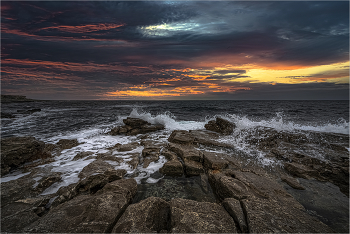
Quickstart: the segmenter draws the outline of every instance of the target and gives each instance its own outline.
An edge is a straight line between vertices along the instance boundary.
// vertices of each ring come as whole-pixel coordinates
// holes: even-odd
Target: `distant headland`
[[[26,96],[18,95],[1,95],[1,103],[18,102],[31,102],[36,101],[38,100],[30,99],[26,98]]]

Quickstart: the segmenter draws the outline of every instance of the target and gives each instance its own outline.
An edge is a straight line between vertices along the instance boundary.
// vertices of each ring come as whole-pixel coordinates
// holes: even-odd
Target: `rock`
[[[74,161],[84,158],[93,154],[93,152],[89,151],[85,152],[80,152],[73,158],[73,162]]]
[[[45,146],[45,143],[37,140],[33,137],[10,137],[8,138],[1,139],[1,175],[5,175],[10,171],[24,164],[25,163],[33,161],[37,159],[43,159],[48,158],[53,156],[44,150]]]
[[[204,162],[203,164],[205,168],[209,169],[218,170],[226,168],[228,166],[228,162],[225,158],[227,157],[227,155],[219,153],[209,152],[204,152],[203,155]]]
[[[103,188],[93,195],[81,195],[76,197],[71,200],[61,204],[51,210],[44,216],[27,227],[22,231],[26,232],[47,233],[89,233],[93,232],[98,233],[102,233],[111,232],[117,221],[124,212],[137,190],[137,182],[133,179],[123,179],[106,184]]]
[[[281,176],[281,180],[285,182],[290,186],[295,189],[304,190],[306,189],[298,182],[298,180],[292,177],[287,176],[283,175]]]
[[[251,190],[250,192],[248,188],[243,182],[231,177],[223,175],[224,174],[218,173],[209,173],[209,181],[212,186],[213,189],[220,199],[223,200],[226,198],[234,198],[238,200],[240,200],[252,195]]]
[[[203,162],[203,156],[202,152],[196,149],[192,146],[181,145],[173,143],[169,143],[167,148],[171,151],[175,153],[183,160],[190,160],[199,162]]]
[[[218,147],[230,148],[235,148],[234,146],[229,144],[217,141],[220,137],[220,133],[219,135],[218,133],[205,130],[191,130],[189,131],[194,137],[195,138],[193,143],[199,145],[211,146]]]
[[[32,102],[36,100],[31,99],[27,99],[26,96],[18,95],[1,95],[1,103],[5,103],[18,102]]]
[[[174,130],[170,136],[169,135],[168,141],[174,143],[181,144],[185,144],[189,145],[193,143],[194,142],[194,138],[192,134],[190,132],[183,130]]]
[[[186,175],[191,176],[197,176],[204,172],[204,170],[203,165],[199,162],[194,161],[186,159],[184,161],[184,166]]]
[[[235,124],[228,121],[222,118],[218,117],[217,116],[216,121],[213,120],[208,122],[205,126],[206,129],[212,131],[224,134],[224,135],[228,135],[232,133],[234,128],[235,128]]]
[[[45,176],[39,180],[37,186],[33,189],[40,191],[38,192],[43,192],[45,189],[49,187],[53,184],[62,180],[60,173],[52,173],[51,175]]]
[[[76,190],[77,194],[84,193],[82,192],[88,191],[89,194],[93,194],[104,187],[106,184],[113,181],[122,179],[125,174],[126,174],[126,170],[124,169],[120,169],[116,170],[112,169],[108,169],[102,174],[93,174],[82,180],[76,185]]]
[[[126,125],[128,125],[134,128],[137,127],[141,127],[142,125],[149,124],[148,122],[138,118],[133,118],[127,117],[127,119],[123,119],[123,123]]]
[[[97,154],[97,155],[96,159],[99,160],[105,160],[114,161],[119,163],[123,162],[123,158],[118,158],[117,155],[112,155],[112,152],[108,152],[106,153],[101,153]]]
[[[133,170],[136,169],[140,162],[139,153],[135,153],[128,155],[130,156],[128,160],[125,162],[130,165],[130,166]]]
[[[183,174],[183,170],[182,163],[176,159],[172,159],[174,160],[169,161],[164,164],[162,168],[160,168],[159,172],[165,175],[172,176],[182,176]]]
[[[100,159],[98,159],[85,166],[78,176],[81,180],[82,179],[96,173],[101,174],[102,174],[109,169],[114,169],[114,167],[108,163]]]
[[[140,145],[140,144],[136,142],[133,142],[131,143],[120,145],[117,147],[116,146],[116,150],[120,151],[121,152],[130,151],[135,149],[139,147]]]
[[[163,230],[168,231],[168,221],[170,218],[170,207],[169,203],[160,198],[156,197],[150,197],[136,204],[133,204],[129,206],[113,228],[112,233],[143,233],[160,232]]]
[[[223,205],[226,210],[231,216],[234,220],[242,233],[248,233],[248,227],[246,221],[245,215],[244,214],[240,203],[239,200],[237,200],[233,198],[228,198],[224,200]]]
[[[63,139],[59,140],[56,144],[63,150],[64,149],[69,149],[79,145],[78,141],[76,140],[78,139]]]
[[[147,124],[142,126],[141,127],[140,133],[141,132],[143,134],[156,131],[160,130],[164,130],[164,126],[160,124],[148,125]]]
[[[333,233],[333,230],[323,223],[315,218],[310,216],[300,204],[290,199],[289,201],[281,202],[281,200],[257,198],[258,197],[250,197],[241,201],[244,213],[245,213],[248,225],[249,233]]]
[[[143,160],[143,168],[147,168],[151,162],[154,162],[160,159],[159,158],[161,148],[149,146],[150,147],[145,147],[142,152]]]
[[[161,151],[161,155],[165,156],[166,159],[170,161],[173,160],[177,160],[177,155],[173,152],[169,150],[166,148]]]
[[[285,163],[283,168],[291,174],[295,176],[302,177],[300,178],[310,179],[310,176],[317,174],[317,171],[315,170],[309,169],[307,166],[295,163]]]
[[[170,201],[170,205],[171,213],[171,232],[176,233],[237,233],[237,230],[235,226],[234,221],[231,216],[227,213],[223,207],[215,203],[203,202],[198,202],[191,200],[177,198]]]
[[[30,204],[19,202],[15,202],[1,208],[1,232],[3,233],[7,232],[12,233],[21,233],[23,229],[24,228],[39,219],[39,216],[35,213],[34,209],[36,209]]]
[[[146,121],[142,120],[143,119],[133,118],[127,117],[127,119],[123,119],[125,126],[119,126],[112,129],[111,130],[108,134],[113,135],[125,134],[128,135],[134,135],[143,134],[160,130],[164,130],[164,126],[160,124],[151,124]]]

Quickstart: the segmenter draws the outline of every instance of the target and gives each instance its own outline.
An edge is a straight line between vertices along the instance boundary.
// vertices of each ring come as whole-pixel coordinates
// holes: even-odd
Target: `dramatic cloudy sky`
[[[35,2],[1,1],[1,94],[21,94],[31,98],[48,99],[241,99],[349,99],[349,1],[302,1],[292,2],[284,1],[258,2],[250,1],[241,2],[235,1],[153,1],[112,1],[106,2],[79,1],[75,2],[59,1],[41,1]]]

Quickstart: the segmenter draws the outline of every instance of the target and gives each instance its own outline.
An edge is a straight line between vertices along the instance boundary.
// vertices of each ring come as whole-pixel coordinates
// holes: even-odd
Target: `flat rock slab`
[[[171,151],[175,153],[183,160],[190,160],[200,162],[204,161],[203,160],[203,156],[202,152],[196,149],[192,146],[182,145],[173,143],[169,143],[167,148]]]
[[[173,143],[182,144],[190,145],[191,144],[194,142],[194,136],[189,132],[185,130],[174,130],[170,136],[169,135],[168,141]]]
[[[232,218],[226,211],[222,206],[215,203],[203,202],[198,202],[191,200],[177,198],[170,201],[171,217],[171,231],[174,233],[237,233],[237,231],[234,220]]]
[[[69,149],[79,145],[79,141],[78,143],[77,139],[63,139],[59,140],[56,144],[57,145],[63,150],[64,149]]]
[[[203,155],[204,167],[208,169],[218,170],[223,169],[227,167],[229,162],[226,160],[227,156],[226,154],[211,152],[204,152]]]
[[[167,232],[168,228],[168,221],[170,218],[170,207],[169,203],[162,199],[157,197],[151,197],[129,206],[113,228],[112,233],[147,233],[158,232],[158,233],[163,231]]]
[[[76,197],[71,200],[61,204],[51,210],[44,216],[24,229],[24,232],[47,233],[103,233],[111,231],[116,221],[123,213],[135,194],[137,189],[137,182],[133,179],[128,179],[126,180],[119,180],[108,184],[94,195],[81,195]]]
[[[307,214],[305,209],[298,203],[281,203],[280,201],[273,199],[265,199],[254,197],[250,197],[250,198],[242,200],[242,206],[246,215],[249,231],[251,233],[335,233],[332,229],[317,219]]]

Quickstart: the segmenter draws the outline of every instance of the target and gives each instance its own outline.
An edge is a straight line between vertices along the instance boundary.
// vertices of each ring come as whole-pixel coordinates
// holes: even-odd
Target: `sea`
[[[42,166],[49,167],[53,171],[62,173],[62,182],[48,189],[43,194],[55,193],[59,188],[79,181],[78,175],[85,166],[95,159],[73,161],[74,156],[80,152],[88,151],[93,152],[93,155],[108,152],[107,148],[119,143],[124,144],[141,140],[138,136],[112,136],[107,133],[114,127],[124,125],[122,120],[128,117],[141,118],[153,124],[164,124],[164,130],[149,134],[149,139],[165,143],[173,130],[205,130],[204,126],[208,121],[213,120],[217,117],[222,117],[234,123],[236,127],[232,135],[222,137],[222,141],[233,145],[237,150],[251,155],[251,160],[259,163],[264,166],[274,166],[274,162],[245,141],[246,135],[255,129],[262,127],[272,128],[277,131],[295,132],[300,131],[314,131],[349,135],[349,101],[233,101],[229,100],[163,101],[132,101],[123,100],[119,101],[44,101],[13,103],[2,103],[0,112],[13,114],[16,118],[2,118],[1,123],[1,138],[16,136],[32,136],[47,143],[56,143],[61,139],[77,139],[80,145],[70,149],[64,150],[55,158],[55,162]],[[166,161],[162,155],[157,162],[153,163],[147,168],[140,167],[133,170],[125,163],[109,162],[117,168],[126,169],[129,175],[133,174],[138,183],[157,183],[160,179],[157,173]],[[2,178],[2,183],[25,175],[26,173],[16,172]],[[42,109],[32,114],[25,111],[33,109]],[[144,147],[141,146],[131,152],[141,152]],[[126,152],[125,161],[129,160]],[[319,153],[315,153],[315,157],[319,157]],[[137,176],[134,175],[137,169]]]

